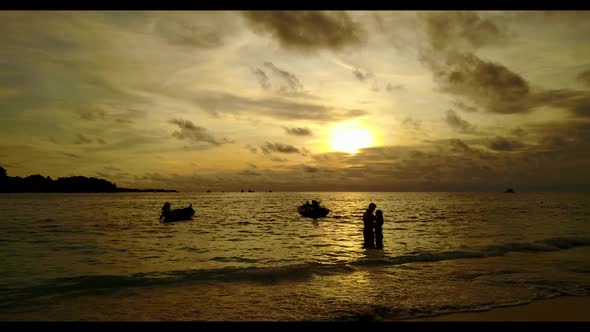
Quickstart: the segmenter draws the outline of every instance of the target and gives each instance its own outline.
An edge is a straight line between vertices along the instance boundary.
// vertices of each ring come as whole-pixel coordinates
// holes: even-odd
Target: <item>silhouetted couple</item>
[[[364,226],[363,233],[364,241],[363,248],[372,248],[383,249],[383,242],[382,244],[383,236],[382,229],[384,220],[383,219],[383,215],[381,210],[377,210],[374,216],[373,212],[376,208],[376,204],[370,203],[368,207],[363,216],[363,220]]]

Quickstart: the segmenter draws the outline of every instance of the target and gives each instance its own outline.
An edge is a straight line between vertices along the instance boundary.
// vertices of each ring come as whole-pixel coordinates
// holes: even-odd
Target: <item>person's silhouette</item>
[[[375,217],[372,212],[376,209],[376,204],[370,203],[368,207],[363,216],[363,221],[364,227],[363,231],[364,243],[363,248],[375,248],[374,237],[374,223]]]
[[[383,241],[382,243],[383,238],[383,234],[382,229],[384,221],[383,216],[383,214],[381,210],[377,210],[375,214],[375,227],[374,225],[375,232],[376,248],[378,249],[382,249],[383,247]]]

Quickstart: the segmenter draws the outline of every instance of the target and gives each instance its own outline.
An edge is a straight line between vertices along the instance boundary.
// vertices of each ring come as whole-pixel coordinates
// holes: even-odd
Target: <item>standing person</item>
[[[383,238],[383,234],[382,229],[384,221],[383,216],[383,214],[381,210],[377,210],[375,214],[375,230],[376,248],[378,249],[382,249],[383,247],[383,241],[382,243]]]
[[[370,203],[368,207],[363,216],[364,229],[363,230],[364,243],[363,248],[375,248],[374,239],[374,225],[375,217],[372,212],[376,209],[376,204]]]

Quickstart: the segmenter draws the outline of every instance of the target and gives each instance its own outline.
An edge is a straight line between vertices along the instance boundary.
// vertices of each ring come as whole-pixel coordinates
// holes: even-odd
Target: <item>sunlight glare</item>
[[[371,146],[374,144],[373,136],[371,131],[365,129],[359,128],[343,128],[341,129],[337,129],[332,132],[331,147],[332,151],[341,151],[353,154],[357,153],[359,149]]]

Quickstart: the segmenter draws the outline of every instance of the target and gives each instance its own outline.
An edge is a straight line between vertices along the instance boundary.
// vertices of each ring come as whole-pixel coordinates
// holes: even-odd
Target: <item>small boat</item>
[[[325,217],[329,214],[330,210],[324,207],[321,207],[317,201],[313,200],[311,205],[307,202],[297,208],[298,212],[304,217],[314,218],[315,219]]]
[[[192,208],[192,204],[185,208],[171,210],[171,204],[167,201],[162,208],[162,212],[160,216],[160,222],[172,222],[188,220],[192,219],[193,216],[196,211]]]

